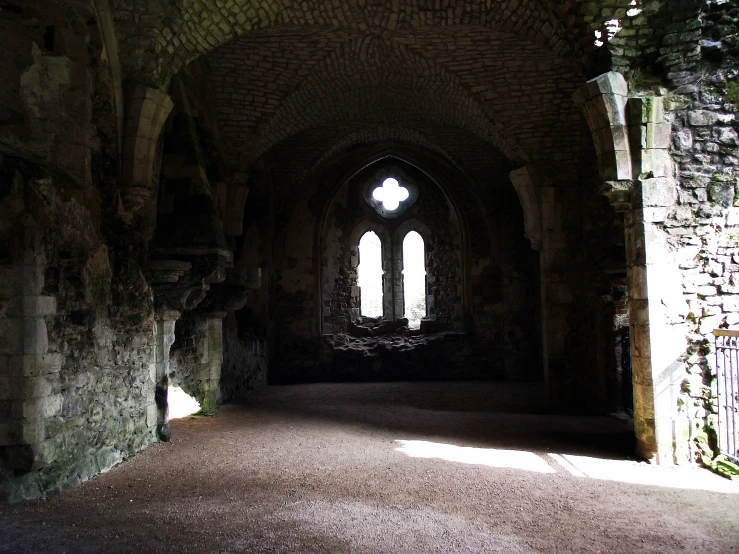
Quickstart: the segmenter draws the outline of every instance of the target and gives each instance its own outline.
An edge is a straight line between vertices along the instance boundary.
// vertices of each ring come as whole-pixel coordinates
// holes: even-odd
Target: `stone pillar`
[[[516,170],[510,172],[509,177],[517,193],[523,211],[525,228],[525,236],[530,242],[533,250],[540,251],[542,247],[542,221],[540,205],[537,193],[537,184],[533,168],[529,166],[525,166]]]
[[[156,200],[156,189],[154,185],[158,182],[155,166],[157,143],[164,124],[174,105],[170,97],[160,90],[138,84],[128,87],[127,91],[121,170],[122,185],[121,190],[124,210],[130,217],[151,206]]]
[[[248,176],[243,173],[235,173],[227,187],[226,199],[226,203],[224,207],[224,231],[226,235],[235,236],[241,236],[243,232],[243,217],[246,201],[249,193]]]
[[[565,343],[568,331],[567,316],[570,312],[573,298],[570,284],[566,276],[571,257],[567,251],[566,238],[562,223],[561,206],[557,203],[555,187],[542,183],[533,167],[526,166],[510,172],[510,179],[519,197],[524,214],[526,238],[531,242],[532,249],[540,252],[541,315],[542,335],[542,362],[551,405],[557,407],[567,407],[568,403],[576,401],[572,396],[573,392],[569,387],[566,367],[569,354]]]
[[[27,471],[50,464],[55,458],[54,440],[47,437],[46,422],[59,415],[62,408],[62,397],[59,390],[59,374],[64,360],[62,355],[49,352],[46,318],[56,315],[56,298],[43,295],[45,261],[33,230],[25,229],[21,239],[24,243],[22,263],[1,267],[2,285],[0,298],[7,301],[7,310],[0,318],[0,403],[9,403],[11,416],[0,419],[0,446],[5,452],[5,458],[12,468],[19,471]]]
[[[677,187],[668,150],[670,141],[670,125],[664,121],[661,98],[629,98],[627,85],[621,74],[609,73],[592,80],[576,94],[575,100],[582,108],[594,137],[604,192],[616,210],[624,212],[634,395],[634,419],[638,455],[644,459],[667,464],[674,464],[677,398],[680,384],[681,358],[687,347],[685,321],[687,306],[683,299],[678,260],[661,225],[677,200]]]
[[[201,394],[201,409],[205,412],[212,412],[216,411],[221,400],[220,386],[221,370],[223,359],[223,341],[222,324],[227,312],[215,312],[206,315],[202,324],[204,328],[203,336],[198,345],[198,381]]]
[[[665,121],[661,98],[631,98],[629,105],[635,179],[633,183],[631,209],[625,216],[634,399],[635,430],[637,438],[637,452],[641,457],[668,464],[675,463],[677,398],[683,374],[682,358],[687,346],[686,318],[688,311],[684,298],[678,259],[662,225],[670,211],[677,204],[677,187],[668,150],[671,138],[671,125]]]
[[[147,423],[149,427],[156,425],[157,435],[161,441],[168,442],[170,437],[168,398],[170,349],[175,339],[175,324],[181,313],[171,310],[157,312],[154,329],[155,337],[155,362],[150,370],[155,389],[154,403],[147,406]]]

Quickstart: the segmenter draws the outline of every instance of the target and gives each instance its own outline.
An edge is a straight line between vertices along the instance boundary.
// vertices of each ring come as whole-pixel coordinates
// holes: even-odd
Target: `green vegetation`
[[[724,455],[720,455],[712,460],[706,456],[702,457],[702,461],[703,465],[720,475],[733,480],[739,479],[739,465],[733,463]]]

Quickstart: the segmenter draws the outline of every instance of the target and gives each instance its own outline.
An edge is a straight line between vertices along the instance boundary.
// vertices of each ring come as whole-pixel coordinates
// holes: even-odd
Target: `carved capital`
[[[611,204],[617,212],[626,212],[632,210],[632,192],[634,188],[634,181],[630,180],[622,180],[618,181],[607,181],[602,184],[599,191],[606,196]]]

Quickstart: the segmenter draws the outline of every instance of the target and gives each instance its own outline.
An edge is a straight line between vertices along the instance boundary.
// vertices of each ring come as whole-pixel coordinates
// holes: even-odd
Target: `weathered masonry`
[[[0,5],[0,353],[0,494],[15,499],[37,497],[84,481],[159,440],[169,440],[170,391],[179,386],[209,412],[245,390],[271,383],[381,379],[544,379],[553,411],[601,413],[622,409],[633,398],[634,429],[639,456],[664,464],[691,463],[716,449],[716,391],[711,332],[739,323],[739,5],[725,0],[470,0],[386,2],[255,0],[37,0],[1,0]],[[369,232],[376,238],[375,312],[362,305],[360,240]],[[412,231],[422,238],[417,289],[410,290],[404,240]],[[629,327],[631,375],[616,360],[628,350],[614,346]]]

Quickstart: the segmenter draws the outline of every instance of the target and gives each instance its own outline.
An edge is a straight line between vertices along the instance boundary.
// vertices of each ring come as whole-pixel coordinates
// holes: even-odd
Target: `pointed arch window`
[[[382,255],[382,244],[378,235],[371,230],[362,235],[358,245],[359,253],[359,264],[357,268],[358,274],[357,279],[360,292],[360,300],[361,316],[375,318],[383,316],[383,282]]]
[[[409,231],[403,239],[403,268],[404,316],[408,319],[410,328],[420,328],[421,320],[427,317],[426,265],[425,260],[425,247],[424,240],[417,231]]]

